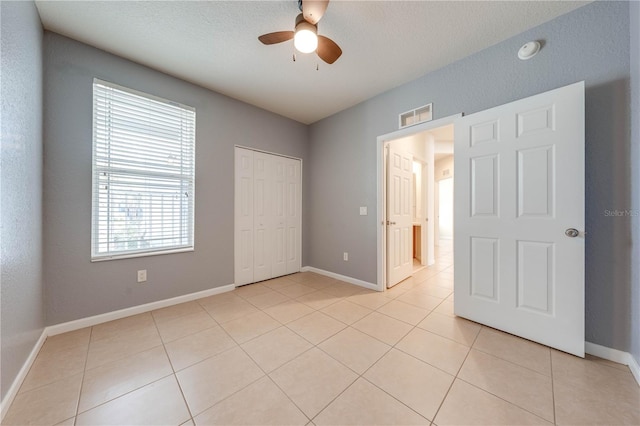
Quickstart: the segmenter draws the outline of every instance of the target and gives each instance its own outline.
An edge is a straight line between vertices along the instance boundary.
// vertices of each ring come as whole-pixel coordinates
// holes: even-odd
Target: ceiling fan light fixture
[[[317,30],[316,26],[304,21],[297,23],[294,38],[294,45],[296,49],[302,53],[309,53],[313,52],[317,49],[318,43]]]

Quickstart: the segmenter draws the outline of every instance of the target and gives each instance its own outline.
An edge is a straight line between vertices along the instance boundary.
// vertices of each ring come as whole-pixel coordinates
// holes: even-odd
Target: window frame
[[[196,165],[196,132],[197,116],[195,108],[187,105],[96,78],[94,77],[92,87],[92,175],[91,198],[91,262],[96,262],[179,253],[195,251],[195,204],[196,175],[195,171]],[[190,181],[190,208],[186,218],[188,222],[186,236],[189,242],[187,245],[175,245],[162,247],[119,251],[113,250],[102,254],[98,252],[100,227],[100,201],[97,172],[103,171],[104,167],[99,167],[96,153],[98,145],[96,127],[96,84],[148,100],[165,104],[175,108],[179,108],[193,114],[193,129],[191,173],[185,180]],[[140,176],[154,177],[163,176],[160,172],[147,170],[146,174],[142,172],[134,173]]]

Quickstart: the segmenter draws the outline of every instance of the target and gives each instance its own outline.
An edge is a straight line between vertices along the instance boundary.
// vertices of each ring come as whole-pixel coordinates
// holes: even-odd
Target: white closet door
[[[272,270],[272,253],[273,227],[272,199],[273,165],[273,160],[270,155],[258,152],[254,152],[254,256],[254,282],[265,280],[273,277]]]
[[[285,179],[286,189],[286,207],[285,212],[286,218],[286,273],[289,274],[299,272],[301,268],[301,169],[301,160],[286,159]]]
[[[234,250],[235,276],[235,285],[241,285],[253,282],[253,244],[254,232],[253,228],[254,224],[253,175],[253,151],[239,148],[236,148],[235,163],[235,246]]]
[[[273,201],[273,232],[272,271],[274,277],[285,275],[287,274],[287,266],[286,211],[287,200],[286,183],[286,177],[285,175],[288,163],[290,159],[276,156],[272,156],[274,174],[272,203]]]
[[[235,182],[235,286],[261,281],[301,271],[301,161],[276,155],[263,153],[236,147]]]

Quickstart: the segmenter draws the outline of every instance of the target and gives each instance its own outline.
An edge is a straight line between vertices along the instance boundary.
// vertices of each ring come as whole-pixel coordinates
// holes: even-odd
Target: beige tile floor
[[[312,273],[301,273],[239,288],[234,291],[48,338],[2,424],[94,425],[137,424],[187,425],[276,424],[439,424],[640,424],[640,390],[627,367],[592,357],[581,359],[453,316],[451,250],[442,246],[435,266],[427,268],[382,294]]]

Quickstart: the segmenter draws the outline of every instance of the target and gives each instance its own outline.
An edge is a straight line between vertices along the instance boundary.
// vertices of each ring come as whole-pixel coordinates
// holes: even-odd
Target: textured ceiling
[[[221,93],[307,124],[316,121],[469,55],[579,7],[586,2],[558,1],[332,1],[318,26],[318,32],[331,38],[340,45],[344,53],[333,66],[323,63],[313,54],[298,54],[296,63],[292,61],[293,42],[264,46],[256,39],[259,35],[273,31],[292,30],[298,10],[296,0],[278,1],[69,1],[37,0],[36,4],[45,28]]]

